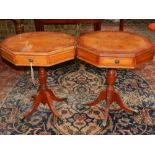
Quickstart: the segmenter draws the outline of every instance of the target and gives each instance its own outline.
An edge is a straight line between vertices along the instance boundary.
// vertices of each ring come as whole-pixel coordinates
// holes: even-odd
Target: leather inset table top
[[[80,36],[79,41],[79,48],[84,48],[91,51],[93,53],[100,56],[109,55],[113,53],[114,54],[121,54],[126,55],[124,54],[134,55],[140,51],[144,51],[153,48],[153,45],[150,40],[142,36],[130,33],[124,32],[113,32],[100,31],[96,32],[93,32],[83,35]]]
[[[33,61],[33,65],[36,66],[49,66],[63,62],[73,59],[74,59],[75,53],[75,40],[73,36],[60,32],[30,32],[28,33],[24,33],[12,36],[4,40],[4,41],[0,43],[0,49],[2,57],[6,59],[12,63],[19,66],[28,66],[30,65],[30,61]]]
[[[74,37],[66,34],[65,33],[53,32],[32,32],[30,33],[25,33],[17,35],[10,37],[9,38],[4,40],[1,45],[1,48],[5,47],[4,48],[9,50],[13,52],[11,53],[19,53],[24,54],[31,53],[35,54],[42,53],[42,54],[53,51],[63,49],[69,47],[74,46]]]

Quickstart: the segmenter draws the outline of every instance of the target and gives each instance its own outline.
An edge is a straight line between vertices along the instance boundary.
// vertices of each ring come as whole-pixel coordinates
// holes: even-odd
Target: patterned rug
[[[67,102],[58,103],[54,102],[57,110],[61,116],[61,119],[54,118],[50,112],[48,107],[41,104],[34,114],[26,120],[21,120],[22,115],[29,109],[31,108],[33,102],[32,95],[36,94],[38,88],[37,71],[35,74],[36,85],[34,87],[31,82],[30,75],[26,74],[22,75],[15,83],[13,88],[8,94],[4,102],[0,102],[0,134],[10,135],[11,134],[22,134],[27,135],[42,134],[40,135],[49,134],[61,134],[66,135],[70,134],[83,135],[92,135],[96,134],[100,135],[105,134],[128,134],[126,135],[135,134],[155,134],[155,93],[149,84],[133,70],[117,70],[115,87],[116,91],[120,92],[123,101],[130,107],[138,110],[138,113],[127,113],[122,110],[114,103],[111,105],[109,117],[106,127],[104,124],[104,119],[105,117],[104,110],[105,101],[102,101],[99,105],[91,107],[84,105],[86,103],[95,100],[101,90],[105,89],[106,85],[106,69],[100,69],[84,63],[80,61],[77,68],[72,60],[65,63],[48,68],[48,79],[47,81],[49,89],[50,87],[58,97],[63,97],[67,98]]]

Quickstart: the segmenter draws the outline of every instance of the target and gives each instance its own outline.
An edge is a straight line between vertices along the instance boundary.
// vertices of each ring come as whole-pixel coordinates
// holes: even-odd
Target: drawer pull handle
[[[120,62],[117,58],[115,61],[115,64],[119,64]]]
[[[33,59],[31,58],[29,58],[29,62],[32,63],[33,61]]]

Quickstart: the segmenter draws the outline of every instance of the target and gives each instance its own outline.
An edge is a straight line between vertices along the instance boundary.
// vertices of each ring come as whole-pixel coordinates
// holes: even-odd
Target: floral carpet
[[[120,135],[155,134],[155,92],[149,83],[139,74],[133,70],[117,70],[116,77],[115,88],[120,94],[125,104],[134,109],[139,111],[136,113],[128,113],[122,110],[114,102],[111,106],[108,120],[106,126],[104,126],[105,116],[104,110],[105,101],[101,101],[99,105],[90,107],[83,104],[95,100],[101,90],[105,89],[106,85],[106,69],[100,69],[82,62],[80,60],[78,67],[74,64],[74,61],[70,61],[65,63],[48,68],[47,76],[48,74],[47,83],[49,88],[53,90],[56,96],[67,98],[67,101],[59,103],[53,102],[59,114],[61,115],[61,119],[55,118],[51,113],[48,107],[41,104],[37,110],[29,118],[24,120],[20,119],[25,112],[31,108],[34,99],[31,96],[36,94],[38,87],[38,75],[36,71],[35,74],[36,86],[32,85],[30,75],[24,73],[15,83],[11,91],[7,95],[5,100],[1,103],[0,114],[0,134],[11,135],[18,134],[31,135],[38,134],[42,135],[47,134],[57,135],[61,134],[66,135],[89,135],[118,134]]]

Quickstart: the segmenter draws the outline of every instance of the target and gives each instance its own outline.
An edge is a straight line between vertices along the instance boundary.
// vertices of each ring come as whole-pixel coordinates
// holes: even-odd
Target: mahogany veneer
[[[24,116],[25,118],[32,114],[37,107],[38,107],[40,103],[47,104],[48,104],[49,107],[51,111],[55,116],[59,117],[59,115],[55,109],[52,103],[52,100],[55,100],[59,102],[63,101],[66,99],[61,99],[55,96],[53,92],[47,87],[46,82],[46,72],[44,67],[46,66],[50,66],[56,64],[69,60],[74,59],[75,53],[74,44],[74,37],[66,34],[65,33],[53,32],[32,32],[30,33],[26,33],[15,35],[11,37],[6,39],[0,44],[1,56],[15,65],[22,66],[30,66],[30,62],[34,66],[39,66],[39,80],[40,86],[31,110],[27,112]]]
[[[105,104],[106,114],[105,112],[106,120],[104,125],[106,125],[107,120],[108,118],[109,108],[112,103],[112,102],[116,102],[119,106],[127,112],[133,112],[136,110],[131,109],[124,104],[121,99],[120,95],[114,90],[115,76],[115,69],[118,68],[134,68],[141,64],[142,64],[149,61],[153,59],[154,51],[154,45],[146,37],[130,33],[124,32],[105,32],[99,31],[97,32],[93,32],[83,35],[82,34],[79,38],[79,43],[77,51],[77,56],[78,58],[98,67],[110,68],[108,69],[107,78],[107,87],[105,90],[101,91],[99,95],[96,100],[86,104],[87,105],[92,106],[98,104],[101,100],[106,100],[106,106]]]

